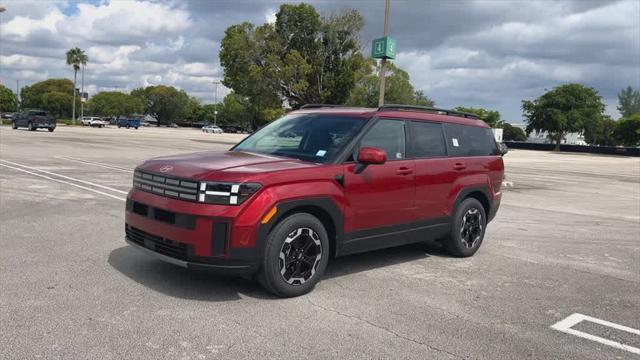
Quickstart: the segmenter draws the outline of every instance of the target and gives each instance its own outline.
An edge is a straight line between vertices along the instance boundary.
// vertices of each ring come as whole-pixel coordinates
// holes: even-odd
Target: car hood
[[[209,177],[216,173],[259,173],[314,166],[315,164],[305,162],[295,159],[291,159],[259,154],[235,151],[219,152],[211,151],[171,156],[160,157],[145,161],[138,169],[182,178],[189,178],[201,180]]]

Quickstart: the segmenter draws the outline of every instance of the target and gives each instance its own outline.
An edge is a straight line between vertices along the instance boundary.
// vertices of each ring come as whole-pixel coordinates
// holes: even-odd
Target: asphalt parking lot
[[[407,246],[341,258],[330,263],[325,278],[311,294],[293,299],[275,299],[250,280],[217,277],[189,271],[149,258],[124,244],[124,198],[131,185],[132,168],[148,157],[229,147],[242,136],[205,134],[195,130],[144,128],[138,130],[59,127],[54,133],[17,130],[0,127],[0,359],[64,358],[101,359],[132,358],[203,359],[328,358],[351,359],[613,359],[640,358],[640,334],[629,330],[640,329],[640,159],[513,150],[505,156],[507,184],[498,216],[488,228],[482,248],[472,259],[449,258],[435,244]],[[583,321],[564,332],[551,327],[576,313],[608,322]],[[608,340],[623,347],[596,340],[592,336]]]

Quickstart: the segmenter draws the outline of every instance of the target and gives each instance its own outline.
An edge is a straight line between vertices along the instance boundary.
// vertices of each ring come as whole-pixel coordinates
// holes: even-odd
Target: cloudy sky
[[[508,121],[521,122],[520,101],[540,96],[544,90],[568,82],[579,82],[596,88],[605,99],[608,113],[616,118],[617,91],[628,85],[640,88],[640,0],[606,1],[577,0],[571,1],[523,1],[391,0],[390,33],[398,42],[397,65],[408,71],[415,88],[421,89],[441,107],[478,106],[499,110]],[[272,20],[281,2],[265,1],[177,1],[48,1],[0,0],[6,11],[0,14],[0,82],[14,89],[17,80],[26,85],[52,77],[73,77],[73,72],[65,63],[65,51],[76,45],[86,51],[90,60],[85,72],[85,87],[91,95],[102,90],[128,91],[144,85],[163,84],[179,87],[206,103],[214,102],[214,80],[223,77],[218,58],[220,41],[227,26],[246,21],[260,24]],[[383,0],[356,1],[310,1],[323,15],[337,13],[346,8],[356,8],[363,14],[366,24],[360,40],[369,54],[371,40],[382,34]],[[227,91],[220,88],[219,97]]]

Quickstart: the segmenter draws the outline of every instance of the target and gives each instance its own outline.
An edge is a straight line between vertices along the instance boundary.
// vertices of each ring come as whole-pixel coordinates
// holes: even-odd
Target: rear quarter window
[[[447,144],[448,154],[451,156],[483,156],[498,155],[498,150],[492,131],[488,128],[456,124],[445,124],[445,136]]]

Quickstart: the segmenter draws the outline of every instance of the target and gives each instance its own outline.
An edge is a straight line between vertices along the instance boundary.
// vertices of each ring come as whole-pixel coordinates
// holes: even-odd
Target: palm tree
[[[88,58],[84,51],[77,47],[71,49],[66,52],[66,61],[67,65],[71,65],[74,70],[74,78],[72,110],[72,121],[74,125],[76,120],[75,115],[75,105],[76,91],[77,73],[81,65],[86,65]]]

